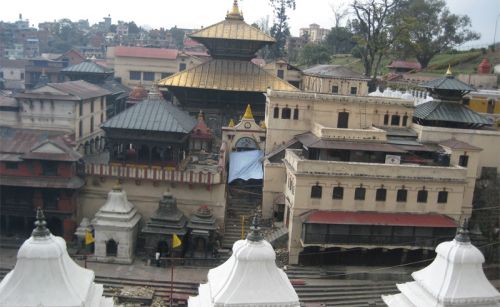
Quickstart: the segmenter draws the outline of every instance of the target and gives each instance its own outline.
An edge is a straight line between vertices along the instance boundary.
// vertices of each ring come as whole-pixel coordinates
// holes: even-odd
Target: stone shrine
[[[189,257],[193,257],[198,258],[202,254],[202,258],[207,258],[207,257],[214,247],[214,236],[216,228],[216,220],[208,206],[204,205],[199,207],[190,219],[187,226],[189,230]]]
[[[108,198],[106,202],[96,214],[93,223],[95,234],[95,256],[97,261],[123,263],[129,264],[133,262],[139,224],[141,217],[134,205],[128,201],[126,193],[122,190],[121,186],[117,185],[108,194]]]
[[[167,191],[160,200],[158,209],[152,214],[151,218],[142,229],[141,234],[145,241],[145,248],[148,255],[153,256],[158,251],[162,257],[172,255],[172,240],[173,234],[176,234],[182,241],[187,232],[186,223],[187,225],[187,219],[183,212],[178,209],[176,199]]]

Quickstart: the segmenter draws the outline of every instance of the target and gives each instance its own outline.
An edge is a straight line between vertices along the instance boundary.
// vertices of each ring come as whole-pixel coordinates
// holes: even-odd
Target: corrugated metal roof
[[[460,103],[445,101],[434,100],[418,105],[415,110],[413,116],[415,118],[432,121],[444,121],[462,123],[487,125],[491,124],[489,120]]]
[[[236,19],[226,19],[222,21],[213,25],[206,27],[198,31],[188,35],[189,37],[194,39],[201,38],[225,39],[232,40],[237,40],[256,41],[274,43],[275,39],[258,29],[254,27],[249,25],[242,20]]]
[[[303,73],[307,75],[322,77],[337,78],[359,79],[366,80],[370,79],[365,76],[353,71],[344,66],[340,65],[326,65],[320,64],[307,69],[303,70]]]
[[[299,90],[287,82],[268,73],[258,66],[248,61],[221,59],[214,59],[163,79],[158,82],[158,86],[196,88],[218,90],[255,92],[266,92],[269,87],[274,90],[293,91]]]
[[[447,76],[440,78],[429,81],[419,85],[424,88],[437,89],[445,90],[468,91],[473,91],[477,90],[473,87],[457,79],[456,79],[452,76]]]
[[[457,227],[457,223],[451,218],[445,215],[433,214],[421,214],[399,213],[364,212],[329,211],[314,211],[305,218],[306,223],[327,224],[360,225],[400,226],[430,227],[453,228]]]
[[[111,94],[109,91],[97,85],[87,82],[83,80],[79,80],[77,81],[69,81],[61,83],[50,83],[47,85],[67,94],[75,96],[81,99],[85,99],[103,96]]]
[[[188,114],[170,103],[160,99],[148,99],[138,103],[113,117],[102,125],[102,129],[118,129],[141,130],[165,132],[184,133],[190,133],[198,122]]]
[[[81,63],[74,65],[69,66],[61,70],[61,72],[72,73],[84,73],[105,74],[111,74],[113,73],[113,69],[107,68],[88,60]]]
[[[179,51],[176,49],[154,48],[138,47],[116,46],[114,49],[114,57],[128,57],[149,58],[153,58],[174,60],[177,58]]]
[[[443,141],[442,141],[438,144],[453,149],[471,150],[476,151],[481,151],[482,149],[478,147],[472,145],[462,141],[453,138]]]
[[[359,141],[357,142],[343,141],[327,139],[323,139],[319,138],[312,133],[309,132],[295,136],[295,138],[301,142],[304,146],[311,148],[315,148],[347,150],[354,150],[375,151],[397,153],[404,153],[405,151],[393,145],[385,143],[373,142],[363,142]]]

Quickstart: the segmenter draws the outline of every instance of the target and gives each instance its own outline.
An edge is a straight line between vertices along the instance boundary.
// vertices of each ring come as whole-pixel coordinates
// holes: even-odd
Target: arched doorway
[[[241,151],[258,150],[259,148],[255,140],[249,137],[243,137],[239,139],[238,140],[235,144],[236,151]]]
[[[117,243],[113,239],[106,241],[106,256],[109,257],[116,257],[117,255]]]

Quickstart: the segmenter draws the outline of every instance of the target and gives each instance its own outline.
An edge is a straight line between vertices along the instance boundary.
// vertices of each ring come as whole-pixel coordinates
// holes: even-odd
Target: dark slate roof
[[[421,84],[419,85],[424,88],[435,89],[447,90],[466,91],[473,91],[477,90],[473,87],[457,79],[456,79],[452,76],[447,75],[447,76],[429,81]]]
[[[190,133],[197,123],[195,118],[191,117],[188,113],[181,110],[170,103],[158,98],[148,99],[138,103],[113,117],[107,121],[102,126],[103,129],[110,128],[136,130],[143,130],[164,132],[185,133]]]
[[[491,124],[488,119],[459,103],[453,102],[434,100],[418,105],[415,110],[413,116],[415,118],[432,121],[444,121],[461,123],[476,124],[487,125]]]
[[[104,67],[91,61],[85,61],[78,64],[69,66],[61,70],[62,72],[69,73],[84,73],[105,74],[110,74],[114,71],[112,69]]]
[[[442,141],[438,144],[453,149],[471,150],[474,151],[481,151],[482,149],[465,142],[452,138],[453,139],[449,139],[444,141]]]
[[[104,81],[104,83],[99,84],[99,86],[111,92],[111,95],[121,94],[124,93],[128,96],[128,94],[132,90],[128,87],[122,84],[113,78],[109,78]]]
[[[321,77],[337,78],[360,79],[366,80],[370,79],[363,75],[353,71],[344,66],[340,65],[317,65],[310,68],[303,70],[303,74]]]
[[[110,92],[97,85],[87,82],[83,80],[76,81],[69,81],[61,83],[49,83],[48,86],[52,87],[60,91],[80,98],[81,99],[85,99],[102,96],[109,95]]]

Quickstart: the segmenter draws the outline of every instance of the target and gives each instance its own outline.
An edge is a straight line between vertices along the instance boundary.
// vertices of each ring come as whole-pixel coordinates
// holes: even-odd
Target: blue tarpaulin
[[[234,152],[230,153],[229,164],[229,177],[228,182],[230,183],[237,179],[249,180],[247,179],[263,179],[263,170],[261,158],[263,157],[263,151],[257,150],[251,150],[253,151]]]

